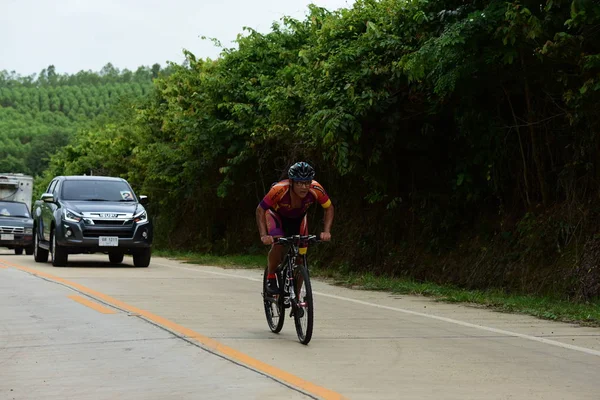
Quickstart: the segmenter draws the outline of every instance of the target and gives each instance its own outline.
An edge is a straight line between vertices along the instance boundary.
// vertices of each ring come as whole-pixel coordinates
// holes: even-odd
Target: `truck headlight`
[[[134,216],[134,222],[138,223],[147,221],[147,215],[146,211],[144,211]]]
[[[25,228],[24,230],[24,234],[27,235],[32,235],[33,231],[33,229],[31,228]]]
[[[63,214],[63,218],[65,221],[74,222],[80,222],[82,218],[82,216],[70,210],[66,209],[65,209]]]

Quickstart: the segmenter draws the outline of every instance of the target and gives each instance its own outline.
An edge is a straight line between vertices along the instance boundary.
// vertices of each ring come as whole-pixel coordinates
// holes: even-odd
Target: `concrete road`
[[[226,269],[193,265],[154,257],[149,268],[134,268],[129,257],[122,266],[109,265],[107,255],[76,255],[69,258],[69,266],[60,268],[34,262],[32,256],[17,256],[0,251],[0,399],[176,399],[237,398],[462,399],[600,399],[600,329],[539,320],[528,316],[504,314],[467,306],[437,303],[425,298],[346,289],[315,281],[315,330],[309,346],[298,344],[292,320],[288,318],[281,334],[271,334],[264,317],[260,293],[262,271]]]

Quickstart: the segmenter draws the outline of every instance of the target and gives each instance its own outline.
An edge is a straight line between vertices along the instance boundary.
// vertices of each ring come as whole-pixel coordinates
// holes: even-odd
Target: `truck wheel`
[[[148,267],[150,263],[151,255],[151,248],[143,248],[133,253],[133,258],[135,267]]]
[[[124,258],[124,254],[120,253],[109,253],[109,261],[114,264],[118,264],[122,262]]]
[[[16,255],[22,255],[23,253],[23,248],[15,248],[14,251]]]
[[[55,234],[54,230],[51,231],[52,251],[52,266],[66,266],[68,259],[68,254],[66,250],[63,246],[58,245],[55,238]]]
[[[42,263],[47,262],[48,258],[48,250],[44,249],[39,246],[39,237],[37,233],[37,229],[34,232],[34,245],[33,252],[35,261],[38,262]]]

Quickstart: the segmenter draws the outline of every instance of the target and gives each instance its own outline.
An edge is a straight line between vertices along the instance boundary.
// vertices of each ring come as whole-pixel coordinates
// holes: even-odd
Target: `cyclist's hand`
[[[320,239],[323,241],[330,241],[331,239],[331,234],[328,232],[322,232],[320,235]]]
[[[263,244],[268,245],[270,245],[274,243],[273,237],[268,235],[263,235],[265,236],[261,236],[261,240]]]

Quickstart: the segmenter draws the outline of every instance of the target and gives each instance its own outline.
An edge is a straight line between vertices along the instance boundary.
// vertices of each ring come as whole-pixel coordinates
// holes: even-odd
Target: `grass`
[[[512,294],[497,290],[469,290],[450,285],[443,285],[427,282],[419,282],[406,278],[395,278],[376,276],[370,273],[339,272],[317,268],[311,268],[311,275],[315,277],[324,278],[335,284],[361,290],[369,290],[384,291],[397,294],[421,295],[430,297],[438,301],[482,306],[498,311],[531,315],[539,318],[565,322],[572,322],[587,326],[600,326],[600,299],[589,303],[576,303],[557,298],[543,296]],[[226,268],[263,268],[266,264],[266,255],[238,255],[218,256],[201,254],[190,252],[166,251],[161,250],[152,252],[157,256],[173,258],[194,264],[218,266]]]
[[[233,255],[219,256],[182,251],[162,250],[153,250],[153,255],[169,258],[172,258],[185,261],[186,263],[203,265],[218,266],[228,268],[243,268],[247,269],[258,268],[264,268],[266,265],[266,256],[262,255]]]
[[[545,319],[566,322],[573,322],[589,326],[600,326],[600,300],[588,303],[576,303],[557,298],[546,296],[527,295],[506,293],[500,290],[468,290],[449,285],[443,285],[427,282],[418,282],[405,278],[393,278],[379,277],[369,273],[365,274],[350,273],[345,276],[334,274],[333,278],[337,284],[367,290],[375,290],[401,294],[421,295],[431,297],[438,301],[457,303],[467,303],[487,307],[499,311],[526,314]]]

